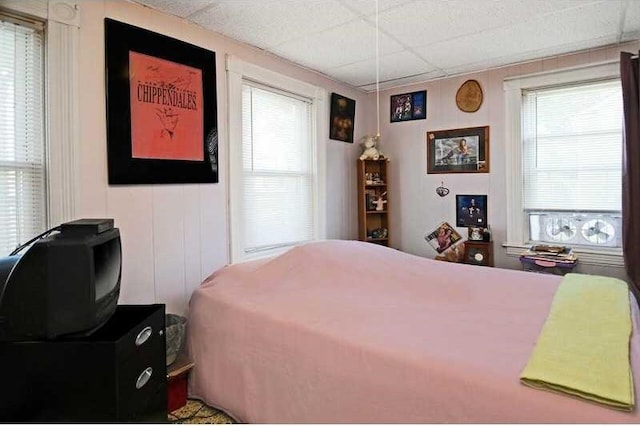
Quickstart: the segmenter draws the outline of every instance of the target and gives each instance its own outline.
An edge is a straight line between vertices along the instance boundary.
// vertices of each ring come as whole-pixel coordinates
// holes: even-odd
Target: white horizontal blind
[[[523,91],[523,142],[524,202],[525,210],[553,210],[591,212],[621,212],[622,114],[622,101],[620,80],[611,80],[564,87]]]
[[[244,253],[251,253],[294,244],[314,239],[314,173],[311,137],[311,109],[308,101],[251,83],[243,82],[242,101],[243,215]]]
[[[43,127],[43,33],[36,29],[6,21],[0,16],[0,256],[8,254],[18,245],[41,233],[46,228],[45,161]]]

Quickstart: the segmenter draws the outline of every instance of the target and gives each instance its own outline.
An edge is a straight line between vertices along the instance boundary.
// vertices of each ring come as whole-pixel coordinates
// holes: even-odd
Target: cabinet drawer
[[[115,345],[116,358],[120,363],[133,358],[147,357],[151,354],[165,353],[165,305],[119,305],[113,316],[106,324],[89,338],[93,341],[107,341]]]
[[[166,403],[167,397],[166,388],[167,384],[166,367],[166,359],[163,352],[159,352],[152,346],[148,346],[135,356],[127,359],[118,360],[116,368],[118,396],[117,394],[118,421],[135,420],[139,413],[149,413],[150,407],[154,407],[153,412],[160,410],[166,416]]]

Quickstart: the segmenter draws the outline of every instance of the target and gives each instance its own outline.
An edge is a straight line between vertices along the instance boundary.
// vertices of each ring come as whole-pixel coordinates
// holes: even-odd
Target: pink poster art
[[[201,70],[184,65],[135,52],[129,51],[130,104],[131,108],[131,146],[133,158],[202,161],[204,157],[203,138],[203,87]]]

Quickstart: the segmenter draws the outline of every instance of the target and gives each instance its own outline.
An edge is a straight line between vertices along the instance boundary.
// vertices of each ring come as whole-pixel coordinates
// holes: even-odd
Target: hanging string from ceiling
[[[378,0],[375,0],[375,32],[376,38],[375,42],[376,54],[375,59],[376,57],[376,99],[377,115],[376,113],[377,121],[377,132],[376,137],[379,141],[380,137],[380,118],[379,85],[379,19]]]

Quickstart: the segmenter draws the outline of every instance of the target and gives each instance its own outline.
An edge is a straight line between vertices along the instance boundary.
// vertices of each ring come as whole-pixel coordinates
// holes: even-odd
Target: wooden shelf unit
[[[359,232],[358,237],[360,241],[365,241],[388,246],[390,241],[389,222],[390,201],[388,190],[389,179],[388,170],[388,161],[385,159],[377,160],[357,160],[358,196],[358,210]],[[388,193],[382,198],[388,201],[384,205],[383,210],[375,210],[375,206],[370,204],[367,207],[367,194],[374,199],[386,192]],[[377,175],[379,179],[376,184],[371,180],[367,183],[367,174]],[[377,234],[381,229],[386,231],[386,235],[373,237],[374,230]]]

